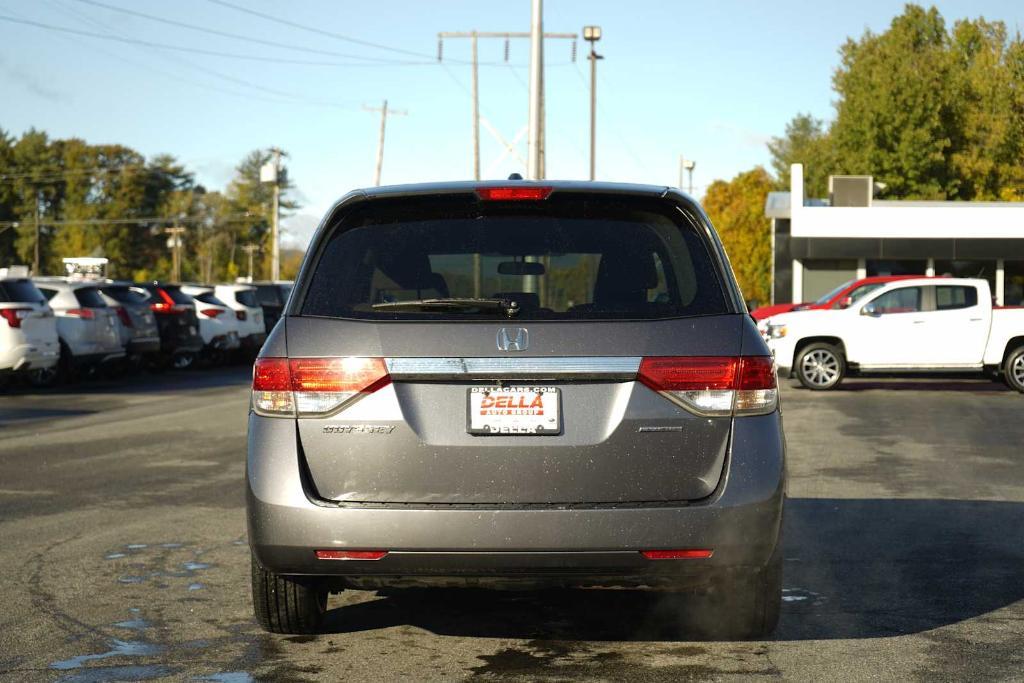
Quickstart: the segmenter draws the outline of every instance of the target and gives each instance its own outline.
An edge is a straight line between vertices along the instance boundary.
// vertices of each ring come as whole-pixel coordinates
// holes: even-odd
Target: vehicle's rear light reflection
[[[381,559],[387,555],[387,551],[379,550],[345,550],[326,549],[314,551],[318,560],[367,560],[372,561]]]
[[[651,550],[641,551],[641,555],[647,559],[652,560],[672,560],[695,559],[705,559],[713,556],[713,550],[709,549],[670,549],[666,550]]]

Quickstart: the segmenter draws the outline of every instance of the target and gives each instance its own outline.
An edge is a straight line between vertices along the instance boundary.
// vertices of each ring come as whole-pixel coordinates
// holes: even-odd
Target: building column
[[[1004,305],[1005,293],[1005,263],[1003,259],[997,259],[996,263],[995,280],[995,295],[996,305],[1000,306]]]
[[[857,266],[856,277],[859,280],[867,277],[866,258],[859,258],[857,262]]]
[[[927,262],[925,275],[929,277],[935,277],[935,262],[934,258],[928,258]]]
[[[798,259],[794,259],[792,267],[792,303],[799,303],[803,302],[803,267],[802,262]]]

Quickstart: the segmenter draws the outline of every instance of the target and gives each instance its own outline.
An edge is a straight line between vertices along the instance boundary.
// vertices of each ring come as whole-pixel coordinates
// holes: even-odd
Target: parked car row
[[[187,368],[199,361],[218,365],[235,355],[254,356],[265,341],[270,320],[277,321],[283,302],[268,312],[260,305],[261,299],[274,297],[280,303],[287,299],[292,284],[285,282],[246,284],[172,284],[160,282],[143,283],[77,276],[49,276],[30,278],[25,267],[0,268],[0,381],[20,375],[36,386],[46,386],[101,370]]]

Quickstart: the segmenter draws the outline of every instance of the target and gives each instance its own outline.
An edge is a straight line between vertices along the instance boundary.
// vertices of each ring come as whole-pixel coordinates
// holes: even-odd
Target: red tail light
[[[247,321],[247,315],[246,311],[242,310],[235,310],[236,320],[243,321]]]
[[[771,413],[777,405],[777,388],[774,361],[769,357],[649,357],[642,360],[638,376],[639,381],[690,412],[706,416],[749,415]]]
[[[488,201],[537,201],[547,199],[553,188],[549,186],[535,186],[525,185],[523,186],[493,187],[479,187],[476,191],[481,200]]]
[[[30,315],[34,310],[30,308],[9,308],[7,309],[0,309],[0,316],[6,320],[10,328],[21,328],[21,324],[22,320]]]
[[[224,313],[224,309],[210,308],[200,310],[202,314],[210,318],[215,318],[223,313]]]
[[[253,408],[259,414],[272,416],[321,415],[335,411],[363,396],[374,392],[391,382],[383,358],[346,357],[342,358],[259,358],[254,365],[253,396]]]
[[[66,315],[91,320],[95,318],[95,311],[88,308],[80,308],[76,309],[69,309],[65,311]]]
[[[124,326],[128,328],[133,328],[133,323],[131,318],[126,309],[122,307],[115,307],[115,311],[119,319]]]
[[[694,559],[705,559],[713,556],[713,550],[709,549],[676,549],[674,550],[653,550],[641,551],[641,555],[649,560],[671,560]]]
[[[366,560],[373,561],[382,559],[387,555],[387,551],[379,550],[338,550],[331,549],[327,550],[316,550],[315,552],[317,559],[324,560]]]
[[[189,310],[187,306],[176,304],[173,299],[169,296],[165,290],[161,288],[157,288],[155,293],[159,300],[150,304],[150,308],[154,313],[171,314],[179,314]]]

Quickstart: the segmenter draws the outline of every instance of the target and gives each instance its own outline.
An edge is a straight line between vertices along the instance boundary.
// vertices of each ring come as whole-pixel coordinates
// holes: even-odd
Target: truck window
[[[972,307],[978,305],[978,295],[976,287],[964,286],[936,286],[936,309],[941,311],[944,310],[952,310]]]
[[[907,287],[889,291],[881,295],[873,301],[876,311],[881,315],[915,312],[921,311],[922,291],[921,287]]]

